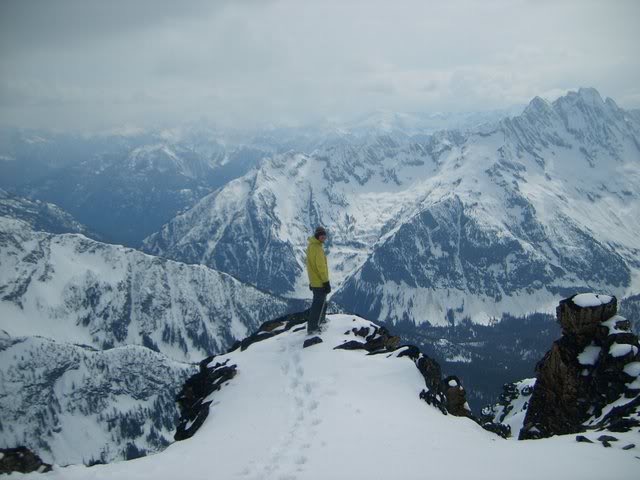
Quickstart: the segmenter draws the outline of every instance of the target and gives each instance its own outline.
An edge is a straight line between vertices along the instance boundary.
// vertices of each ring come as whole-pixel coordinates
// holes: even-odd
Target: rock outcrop
[[[479,420],[480,424],[486,429],[495,433],[505,438],[511,437],[513,434],[518,435],[522,425],[534,387],[536,378],[528,378],[517,382],[508,383],[503,385],[503,391],[500,395],[496,404],[485,406],[482,410]]]
[[[466,392],[458,377],[454,376],[449,376],[442,381],[443,388],[447,402],[447,409],[453,416],[465,416],[470,418],[474,418],[466,398]]]
[[[19,447],[15,448],[0,449],[0,474],[9,474],[15,472],[24,473],[37,472],[41,473],[50,471],[52,466],[43,462],[38,455],[34,453],[25,447]]]
[[[562,300],[557,308],[557,319],[561,326],[563,333],[536,367],[537,378],[519,439],[536,439],[555,435],[578,433],[593,429],[621,432],[640,426],[640,378],[640,362],[638,337],[630,332],[630,322],[617,314],[617,301],[615,297],[591,294],[581,294]]]

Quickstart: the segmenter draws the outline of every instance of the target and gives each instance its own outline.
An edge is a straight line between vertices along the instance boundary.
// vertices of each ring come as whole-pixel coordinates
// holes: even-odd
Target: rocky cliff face
[[[580,294],[562,301],[557,309],[558,320],[563,329],[563,336],[555,342],[550,350],[537,366],[537,379],[519,438],[524,439],[548,437],[554,435],[582,432],[588,429],[604,429],[614,432],[625,432],[640,425],[640,347],[637,336],[630,332],[630,322],[617,314],[617,301],[615,297],[589,294]]]
[[[554,342],[551,348],[537,365],[535,378],[506,385],[498,403],[483,410],[482,420],[508,429],[512,435],[522,439],[535,439],[567,434],[584,433],[576,438],[580,441],[594,441],[587,437],[596,437],[608,446],[619,437],[634,443],[620,442],[620,446],[631,448],[640,441],[634,433],[640,425],[640,347],[637,336],[630,331],[630,321],[617,314],[617,300],[613,296],[590,294],[578,294],[561,301],[557,309],[557,319],[562,328],[562,337]]]

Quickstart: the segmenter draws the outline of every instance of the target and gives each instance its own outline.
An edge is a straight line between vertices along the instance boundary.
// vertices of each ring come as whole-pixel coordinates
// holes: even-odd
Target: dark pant
[[[315,333],[319,331],[319,325],[325,322],[326,312],[326,298],[327,294],[323,287],[315,288],[317,287],[312,287],[311,289],[313,293],[313,301],[309,311],[307,331],[309,333]]]

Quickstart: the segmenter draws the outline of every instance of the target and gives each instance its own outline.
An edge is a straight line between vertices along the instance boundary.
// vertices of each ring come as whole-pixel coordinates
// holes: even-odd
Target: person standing
[[[311,334],[320,332],[320,324],[324,323],[326,314],[326,297],[331,291],[327,261],[322,244],[327,240],[327,232],[322,226],[318,226],[315,230],[314,235],[308,239],[307,256],[306,260],[310,289],[313,293],[313,301],[309,313],[307,328],[307,332]]]

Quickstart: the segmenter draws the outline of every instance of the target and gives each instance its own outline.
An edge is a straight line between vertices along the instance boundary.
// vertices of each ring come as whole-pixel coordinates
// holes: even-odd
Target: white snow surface
[[[592,344],[587,346],[586,346],[584,350],[578,356],[578,360],[581,365],[595,365],[596,362],[599,356],[601,351],[601,347]]]
[[[347,479],[392,478],[415,479],[434,478],[514,479],[564,478],[597,479],[607,478],[636,479],[639,465],[634,453],[576,442],[573,435],[533,441],[516,442],[502,439],[484,430],[469,419],[446,416],[419,399],[418,394],[424,387],[424,381],[411,359],[399,358],[394,353],[369,356],[363,351],[332,350],[334,346],[354,337],[343,333],[353,327],[370,326],[370,322],[350,315],[330,315],[328,328],[322,335],[323,343],[303,350],[306,331],[295,329],[252,345],[244,352],[237,351],[214,358],[213,363],[226,361],[239,367],[236,377],[212,395],[212,407],[206,422],[192,438],[172,445],[159,454],[131,461],[91,467],[76,466],[56,469],[44,478],[72,480],[91,478],[95,480],[121,478],[142,480],[209,479]]]
[[[620,315],[615,315],[600,324],[607,327],[609,331],[609,335],[620,333],[624,333],[624,330],[619,329],[616,325],[620,322],[625,322],[626,318]]]
[[[620,357],[624,356],[633,351],[633,355],[637,354],[638,350],[635,346],[627,344],[620,344],[615,342],[611,344],[609,350],[609,354],[614,357]]]
[[[631,376],[636,376],[634,377],[640,376],[640,362],[632,362],[626,365],[625,364],[624,371],[625,373]]]
[[[583,293],[575,296],[572,300],[575,305],[582,307],[593,307],[608,304],[612,300],[611,296],[599,294],[589,293]]]

